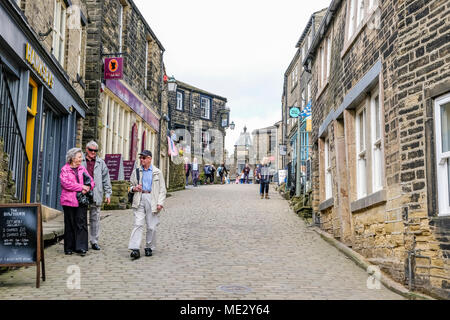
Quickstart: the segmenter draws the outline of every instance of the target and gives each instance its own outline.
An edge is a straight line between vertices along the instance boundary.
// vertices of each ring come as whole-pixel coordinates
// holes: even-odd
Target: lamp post
[[[230,124],[230,129],[233,130],[235,129],[235,124],[233,120]]]
[[[168,87],[169,93],[172,92],[172,93],[175,92],[176,94],[177,87],[177,83],[175,78],[173,77],[175,76],[171,76],[168,80]],[[172,113],[171,100],[169,96],[169,132],[172,128],[172,117],[171,115]],[[175,96],[176,98],[176,95]]]

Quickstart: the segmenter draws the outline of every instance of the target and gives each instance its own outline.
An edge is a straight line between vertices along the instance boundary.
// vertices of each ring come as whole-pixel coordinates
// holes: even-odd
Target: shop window
[[[55,0],[54,18],[53,29],[53,40],[52,53],[60,64],[64,67],[65,50],[66,12],[66,6],[63,0]]]
[[[366,129],[367,128],[366,121],[366,108],[362,107],[356,114],[356,142],[357,174],[357,195],[358,199],[365,197],[367,194],[367,188],[366,165],[366,136],[367,138]]]
[[[442,216],[450,215],[450,138],[450,93],[447,94],[436,99],[435,104],[435,120],[436,142],[437,180],[439,215]]]

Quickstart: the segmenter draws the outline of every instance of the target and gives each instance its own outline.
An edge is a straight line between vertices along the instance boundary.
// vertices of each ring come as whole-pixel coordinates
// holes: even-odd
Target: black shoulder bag
[[[132,187],[128,193],[128,203],[131,204],[133,203],[134,192],[130,191],[132,190]],[[136,168],[136,175],[138,183],[139,184],[140,177],[139,174],[139,168]]]

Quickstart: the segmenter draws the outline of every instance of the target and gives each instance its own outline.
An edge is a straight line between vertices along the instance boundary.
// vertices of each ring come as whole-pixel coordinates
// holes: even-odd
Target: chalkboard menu
[[[9,204],[7,205],[0,205],[0,266],[22,266],[37,265],[37,287],[39,287],[39,266],[42,261],[43,274],[42,274],[45,281],[44,259],[43,250],[42,228],[40,204]]]
[[[124,173],[124,179],[127,181],[129,181],[133,170],[135,166],[135,161],[131,160],[127,161],[123,161]]]
[[[111,180],[115,181],[124,179],[124,173],[122,155],[120,154],[106,154],[105,157],[105,162],[109,170],[110,178]]]

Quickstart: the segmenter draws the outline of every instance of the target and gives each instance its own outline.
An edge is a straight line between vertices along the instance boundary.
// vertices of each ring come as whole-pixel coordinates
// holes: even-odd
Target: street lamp
[[[235,124],[233,120],[230,125],[230,129],[233,130],[235,129]]]
[[[167,84],[168,82],[168,88],[169,92],[176,92],[177,88],[177,84],[176,80],[173,75],[168,79]],[[171,100],[169,96],[169,128],[167,129],[171,130],[172,128],[172,119],[171,112],[172,114],[171,108],[172,110],[171,104]]]

